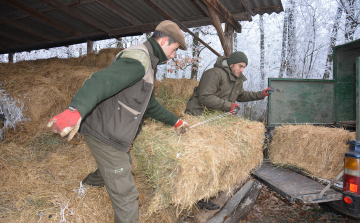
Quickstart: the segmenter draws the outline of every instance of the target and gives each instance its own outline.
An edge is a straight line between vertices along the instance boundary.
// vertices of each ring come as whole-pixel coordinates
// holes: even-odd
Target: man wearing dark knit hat
[[[185,50],[186,45],[184,36],[178,25],[170,21],[162,21],[156,28],[152,36],[145,43],[132,46],[120,52],[109,67],[103,70],[93,73],[76,93],[72,99],[68,109],[50,119],[48,126],[52,128],[55,133],[59,133],[63,137],[68,135],[69,142],[78,131],[83,135],[96,161],[98,169],[85,178],[82,183],[94,186],[105,186],[111,199],[114,212],[114,219],[116,223],[136,223],[138,218],[138,192],[131,171],[131,159],[129,151],[130,146],[140,130],[145,115],[169,125],[174,126],[177,133],[183,133],[190,126],[162,106],[155,98],[153,91],[156,67],[159,64],[174,58],[178,48]]]
[[[245,68],[248,64],[248,57],[242,52],[238,51],[231,54],[228,58],[223,56],[219,57],[215,63],[214,67],[204,72],[200,80],[198,87],[195,88],[193,94],[189,100],[186,108],[185,113],[197,116],[202,115],[205,109],[211,110],[214,109],[237,114],[240,108],[236,101],[241,102],[245,102],[263,99],[274,91],[270,87],[261,91],[255,92],[245,91],[243,88],[243,82],[247,80],[243,73]]]

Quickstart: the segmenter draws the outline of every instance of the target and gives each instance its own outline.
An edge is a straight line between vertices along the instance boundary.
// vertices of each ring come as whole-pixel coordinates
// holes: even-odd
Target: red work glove
[[[176,134],[181,135],[179,134],[184,134],[189,127],[189,124],[186,122],[180,119],[179,119],[174,126],[175,128],[175,130]]]
[[[272,87],[269,87],[263,90],[263,96],[265,97],[269,95],[276,90]]]
[[[69,135],[68,136],[67,140],[70,141],[74,136],[77,132],[80,126],[81,121],[82,119],[80,114],[77,109],[73,108],[74,107],[70,107],[63,112],[51,118],[47,125],[49,127],[53,127],[53,132],[58,133],[63,137],[67,135]]]
[[[233,115],[237,115],[240,109],[239,105],[236,103],[232,103],[232,105],[230,109],[230,111]]]

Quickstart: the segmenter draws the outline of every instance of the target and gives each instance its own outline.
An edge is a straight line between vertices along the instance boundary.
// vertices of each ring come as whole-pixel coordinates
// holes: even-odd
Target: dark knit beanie
[[[240,51],[236,51],[238,52],[233,52],[229,57],[227,60],[228,64],[229,65],[243,62],[247,64],[246,65],[248,64],[248,59],[246,55],[242,52]]]

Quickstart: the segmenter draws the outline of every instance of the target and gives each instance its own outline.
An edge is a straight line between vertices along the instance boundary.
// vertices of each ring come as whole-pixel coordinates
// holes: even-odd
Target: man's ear
[[[169,40],[169,38],[167,37],[163,37],[162,39],[161,37],[160,46],[164,46],[168,44]]]

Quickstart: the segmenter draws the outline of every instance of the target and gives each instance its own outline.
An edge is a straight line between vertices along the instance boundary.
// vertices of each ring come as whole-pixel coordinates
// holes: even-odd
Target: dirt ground
[[[360,223],[360,220],[351,219],[347,217],[327,211],[322,208],[317,204],[313,204],[309,205],[298,203],[292,204],[272,190],[265,186],[264,186],[260,193],[257,201],[252,210],[243,222],[244,223],[255,223],[259,222],[266,223],[276,223],[299,222],[317,222],[326,223],[330,222],[353,223]]]

